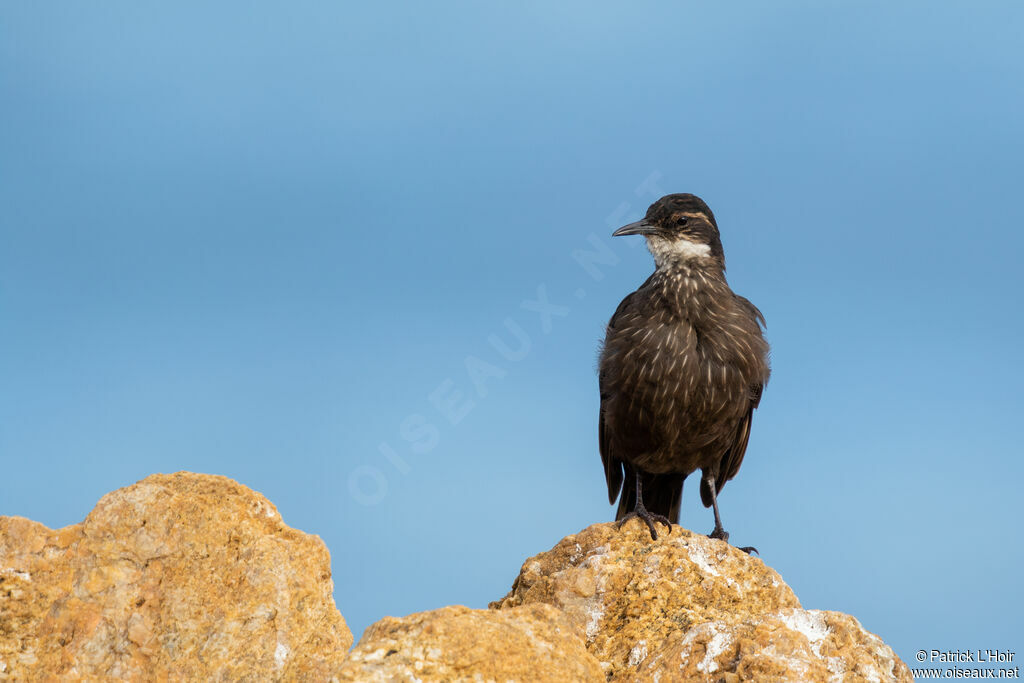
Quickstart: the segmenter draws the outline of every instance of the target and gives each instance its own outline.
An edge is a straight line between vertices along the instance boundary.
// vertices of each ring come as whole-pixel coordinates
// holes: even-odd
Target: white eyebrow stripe
[[[703,212],[698,211],[696,212],[683,212],[679,215],[685,216],[691,218],[701,218],[709,222],[711,222],[709,217]]]

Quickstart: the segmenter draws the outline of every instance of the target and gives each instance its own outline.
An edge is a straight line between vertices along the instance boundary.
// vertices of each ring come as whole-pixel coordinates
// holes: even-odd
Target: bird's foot
[[[640,505],[633,511],[627,514],[617,522],[617,528],[621,528],[624,523],[633,518],[638,518],[645,522],[649,529],[653,541],[658,539],[655,522],[659,522],[668,526],[668,533],[671,534],[672,525],[671,521],[664,515],[650,513],[646,508]]]
[[[708,536],[710,538],[723,541],[728,543],[730,534],[721,527],[717,526]],[[734,546],[738,549],[748,554],[755,554],[759,555],[759,551],[753,546],[742,546],[744,547]]]

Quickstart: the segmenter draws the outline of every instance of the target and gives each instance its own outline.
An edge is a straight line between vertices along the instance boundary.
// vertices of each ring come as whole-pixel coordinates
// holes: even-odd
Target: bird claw
[[[671,534],[672,524],[666,516],[658,514],[652,514],[643,507],[640,507],[627,514],[617,522],[617,528],[621,529],[622,525],[629,520],[633,518],[639,518],[646,524],[650,531],[652,540],[656,541],[658,537],[656,530],[655,522],[659,522],[668,526],[668,533]]]
[[[728,543],[730,534],[720,527],[716,527],[708,536],[709,538],[723,541]],[[759,551],[754,546],[732,546],[748,554],[755,554],[760,555]]]

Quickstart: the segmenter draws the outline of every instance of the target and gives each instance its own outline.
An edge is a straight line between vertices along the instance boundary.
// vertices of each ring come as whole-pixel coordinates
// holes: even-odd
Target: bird
[[[717,498],[726,482],[738,474],[748,443],[753,415],[770,376],[770,349],[764,335],[765,317],[749,300],[733,292],[726,280],[724,252],[716,219],[707,204],[694,194],[680,193],[663,196],[650,206],[643,219],[615,230],[612,236],[643,235],[655,264],[655,271],[640,287],[622,300],[608,323],[599,361],[599,446],[611,505],[619,500],[616,517],[619,526],[637,516],[648,526],[652,539],[657,540],[656,524],[678,524],[684,480],[695,471],[701,470],[700,495],[704,506],[713,508],[715,526],[708,537],[729,542],[722,522]],[[755,547],[743,547],[744,552],[757,552]]]

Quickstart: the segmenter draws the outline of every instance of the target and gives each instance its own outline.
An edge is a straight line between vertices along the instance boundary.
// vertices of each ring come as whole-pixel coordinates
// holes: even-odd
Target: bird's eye
[[[688,222],[688,218],[686,217],[680,217],[676,219],[676,222],[677,226],[685,226]]]

